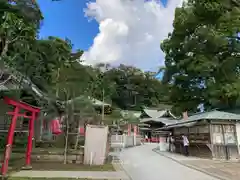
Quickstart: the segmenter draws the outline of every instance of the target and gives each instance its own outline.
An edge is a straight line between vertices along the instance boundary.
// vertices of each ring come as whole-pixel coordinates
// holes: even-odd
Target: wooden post
[[[209,122],[209,137],[210,145],[211,149],[210,149],[212,154],[212,158],[214,158],[215,157],[214,148],[213,133],[213,128],[210,120]]]
[[[213,134],[211,122],[210,120],[208,127],[209,125],[209,140],[211,145],[213,145]]]
[[[224,129],[223,125],[220,125],[222,130],[223,140],[224,145],[223,146],[225,150],[225,154],[226,152],[225,157],[227,161],[229,158],[228,148],[226,142],[225,136]]]
[[[240,144],[237,133],[237,125],[238,127],[237,122],[236,120],[234,126],[235,124],[235,127],[234,132],[235,130],[234,134],[236,141],[237,148],[238,152],[238,154],[240,154],[240,150],[239,146]]]

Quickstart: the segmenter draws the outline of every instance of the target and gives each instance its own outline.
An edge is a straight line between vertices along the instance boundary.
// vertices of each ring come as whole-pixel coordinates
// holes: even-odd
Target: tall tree
[[[215,107],[220,105],[229,106],[234,106],[239,95],[240,90],[239,81],[239,69],[240,65],[239,56],[240,45],[238,36],[240,19],[238,18],[240,14],[240,5],[237,1],[231,0],[224,1],[218,0],[213,1],[201,0],[190,0],[180,8],[177,8],[175,12],[174,29],[160,46],[166,55],[165,60],[166,69],[164,75],[164,81],[168,82],[172,87],[170,92],[171,100],[178,112],[186,110],[196,111],[199,104],[203,104],[207,107]]]
[[[166,94],[167,90],[160,81],[155,79],[152,72],[144,72],[137,68],[129,66],[121,65],[115,68],[111,67],[106,71],[102,72],[99,67],[85,66],[79,63],[79,59],[83,52],[79,51],[73,53],[71,42],[67,39],[65,40],[51,36],[45,39],[38,39],[38,33],[39,27],[43,18],[40,10],[36,2],[29,0],[13,1],[15,0],[0,0],[0,24],[0,61],[10,69],[18,72],[29,79],[42,91],[55,99],[65,100],[64,94],[67,92],[69,98],[71,99],[82,95],[89,96],[102,100],[103,96],[102,90],[104,90],[104,100],[109,103],[113,103],[116,106],[125,109],[139,109],[143,106],[157,107],[159,103],[164,103],[168,101]],[[30,96],[24,92],[21,96]],[[33,99],[28,101],[36,103]]]
[[[160,103],[166,103],[167,101],[162,83],[153,76],[157,73],[149,72],[144,72],[137,68],[130,66],[121,65],[115,68],[110,68],[105,74],[105,78],[107,82],[111,82],[115,86],[112,86],[111,97],[113,104],[123,109],[131,109],[140,110],[142,106],[155,107]],[[110,89],[109,83],[107,83],[106,89]]]

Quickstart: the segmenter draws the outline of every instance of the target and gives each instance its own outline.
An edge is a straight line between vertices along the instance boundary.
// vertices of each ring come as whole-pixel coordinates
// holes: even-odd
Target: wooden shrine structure
[[[230,160],[235,160],[239,158],[240,129],[240,115],[221,111],[214,110],[208,112],[198,113],[188,117],[187,119],[183,119],[176,123],[167,125],[158,130],[167,130],[172,132],[173,141],[172,144],[174,145],[176,153],[183,153],[183,148],[182,135],[186,135],[189,140],[189,149],[190,155],[199,157],[208,158]]]
[[[165,126],[171,124],[178,122],[178,118],[173,115],[169,109],[162,110],[150,109],[146,109],[146,108],[142,110],[142,114],[140,116],[140,122],[143,124],[145,124],[145,127],[142,127],[140,128],[141,134],[147,135],[147,136],[149,140],[147,141],[155,142],[159,142],[160,136],[166,136],[166,134],[165,132],[157,131],[156,130]],[[148,128],[147,126],[148,124]]]

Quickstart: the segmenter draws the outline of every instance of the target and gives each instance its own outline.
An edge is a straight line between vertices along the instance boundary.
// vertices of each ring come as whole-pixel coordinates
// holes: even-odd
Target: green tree
[[[38,33],[39,27],[43,18],[40,10],[36,2],[29,0],[14,1],[0,0],[0,24],[0,59],[3,67],[19,75],[19,79],[23,77],[27,79],[39,89],[43,92],[45,100],[57,103],[56,107],[61,107],[63,110],[67,92],[67,99],[73,99],[79,96],[92,97],[102,100],[104,96],[105,101],[123,109],[133,109],[140,110],[141,106],[157,107],[159,103],[164,103],[168,101],[167,93],[168,89],[158,80],[154,78],[154,72],[144,72],[137,68],[129,66],[121,65],[113,68],[108,66],[108,70],[104,72],[101,71],[101,64],[96,67],[86,66],[82,65],[79,60],[84,51],[73,52],[71,42],[67,39],[64,40],[57,37],[51,36],[45,39],[38,39]],[[25,91],[20,93],[21,98],[35,105],[40,105],[41,103],[35,101],[34,96],[29,91],[29,89],[25,89]],[[47,104],[48,111],[54,111],[55,106],[50,108]],[[78,108],[83,109],[84,105]]]
[[[106,81],[114,83],[114,89],[111,94],[111,97],[113,104],[123,109],[140,110],[142,106],[157,107],[159,103],[167,103],[167,94],[161,82],[155,78],[155,72],[144,72],[137,68],[129,66],[121,65],[115,68],[110,68],[105,74],[105,78],[109,80]],[[107,88],[109,87],[109,82]]]
[[[174,106],[176,111],[180,112],[185,110],[196,111],[199,104],[204,104],[206,108],[215,107],[221,105],[228,106],[235,106],[240,91],[239,80],[239,68],[240,64],[239,57],[239,38],[236,36],[239,31],[239,25],[240,5],[236,1],[230,0],[224,1],[190,0],[182,5],[184,6],[175,10],[174,30],[161,45],[161,47],[165,54],[165,63],[166,67],[163,80],[171,85],[170,95],[170,99]]]

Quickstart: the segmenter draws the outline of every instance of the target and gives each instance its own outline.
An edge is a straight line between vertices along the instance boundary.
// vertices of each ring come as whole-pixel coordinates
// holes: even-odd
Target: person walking
[[[172,135],[171,134],[169,141],[170,148],[170,152],[174,152],[174,142],[173,144],[174,140]]]
[[[145,134],[145,142],[148,142],[148,136],[149,135]]]
[[[187,137],[187,135],[186,137],[183,133],[182,138],[183,140],[184,152],[186,156],[189,156],[189,141]]]
[[[170,152],[172,152],[172,134],[170,133],[168,137],[169,151]]]

